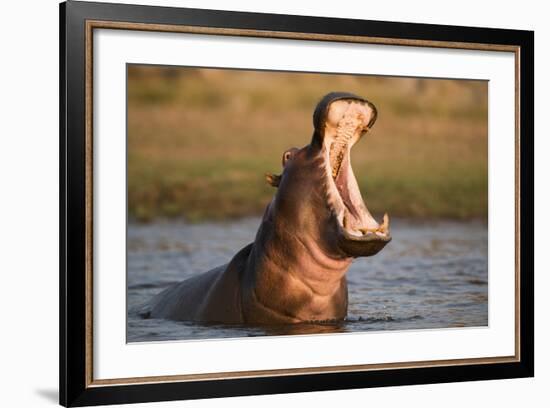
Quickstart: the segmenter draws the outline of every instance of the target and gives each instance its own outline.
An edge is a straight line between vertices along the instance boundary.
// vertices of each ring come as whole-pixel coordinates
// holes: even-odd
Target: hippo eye
[[[282,161],[283,167],[287,162],[287,161],[291,159],[292,157],[292,152],[290,151],[285,151],[283,155]]]

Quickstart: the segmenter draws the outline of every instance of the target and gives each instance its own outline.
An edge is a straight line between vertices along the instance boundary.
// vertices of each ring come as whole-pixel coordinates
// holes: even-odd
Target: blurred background
[[[372,130],[352,151],[353,168],[368,207],[376,217],[386,210],[393,216],[417,218],[487,219],[487,83],[483,81],[405,78],[371,76],[273,72],[128,65],[128,207],[130,218],[139,221],[151,221],[159,218],[182,217],[190,222],[230,219],[261,214],[275,191],[265,181],[265,172],[280,173],[282,152],[291,147],[303,147],[311,140],[313,110],[320,97],[331,91],[348,91],[367,98],[378,107],[379,117]]]

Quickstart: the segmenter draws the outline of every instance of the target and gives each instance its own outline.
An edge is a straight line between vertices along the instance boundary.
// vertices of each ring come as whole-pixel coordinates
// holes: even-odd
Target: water
[[[357,259],[348,271],[349,306],[347,320],[341,323],[320,325],[308,324],[262,327],[211,325],[155,319],[144,319],[131,311],[169,285],[228,262],[240,249],[253,240],[260,221],[256,217],[225,223],[187,224],[182,221],[163,221],[145,225],[129,223],[128,232],[128,315],[127,338],[130,342],[217,338],[333,332],[345,332],[487,326],[488,318],[487,225],[480,222],[435,221],[427,223],[398,220],[392,220],[392,241],[377,256]]]

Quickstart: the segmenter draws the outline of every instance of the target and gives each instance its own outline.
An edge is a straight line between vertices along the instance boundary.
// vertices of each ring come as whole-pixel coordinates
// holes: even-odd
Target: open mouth
[[[326,115],[323,144],[324,144],[326,172],[330,179],[329,184],[329,196],[331,204],[336,213],[345,240],[354,241],[358,244],[362,242],[379,242],[384,245],[378,245],[377,253],[391,238],[389,228],[389,217],[385,213],[382,223],[378,223],[370,213],[367,208],[361,194],[352,168],[350,155],[351,149],[368,130],[377,115],[374,106],[364,100],[356,99],[339,99],[330,104]]]

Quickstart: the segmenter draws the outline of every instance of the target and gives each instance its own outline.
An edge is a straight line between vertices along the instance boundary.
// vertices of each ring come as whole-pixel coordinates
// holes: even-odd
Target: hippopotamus
[[[310,144],[300,148],[291,148],[282,154],[282,171],[280,175],[266,174],[267,182],[278,189],[266,209],[254,241],[240,250],[228,263],[173,285],[155,296],[141,312],[147,317],[199,322],[260,325],[342,321],[347,317],[348,295],[346,272],[355,258],[376,255],[391,240],[388,215],[384,215],[382,224],[377,222],[366,207],[352,169],[350,154],[351,149],[371,128],[377,119],[377,109],[368,100],[350,93],[334,92],[323,97],[315,108],[313,116],[313,134]]]

